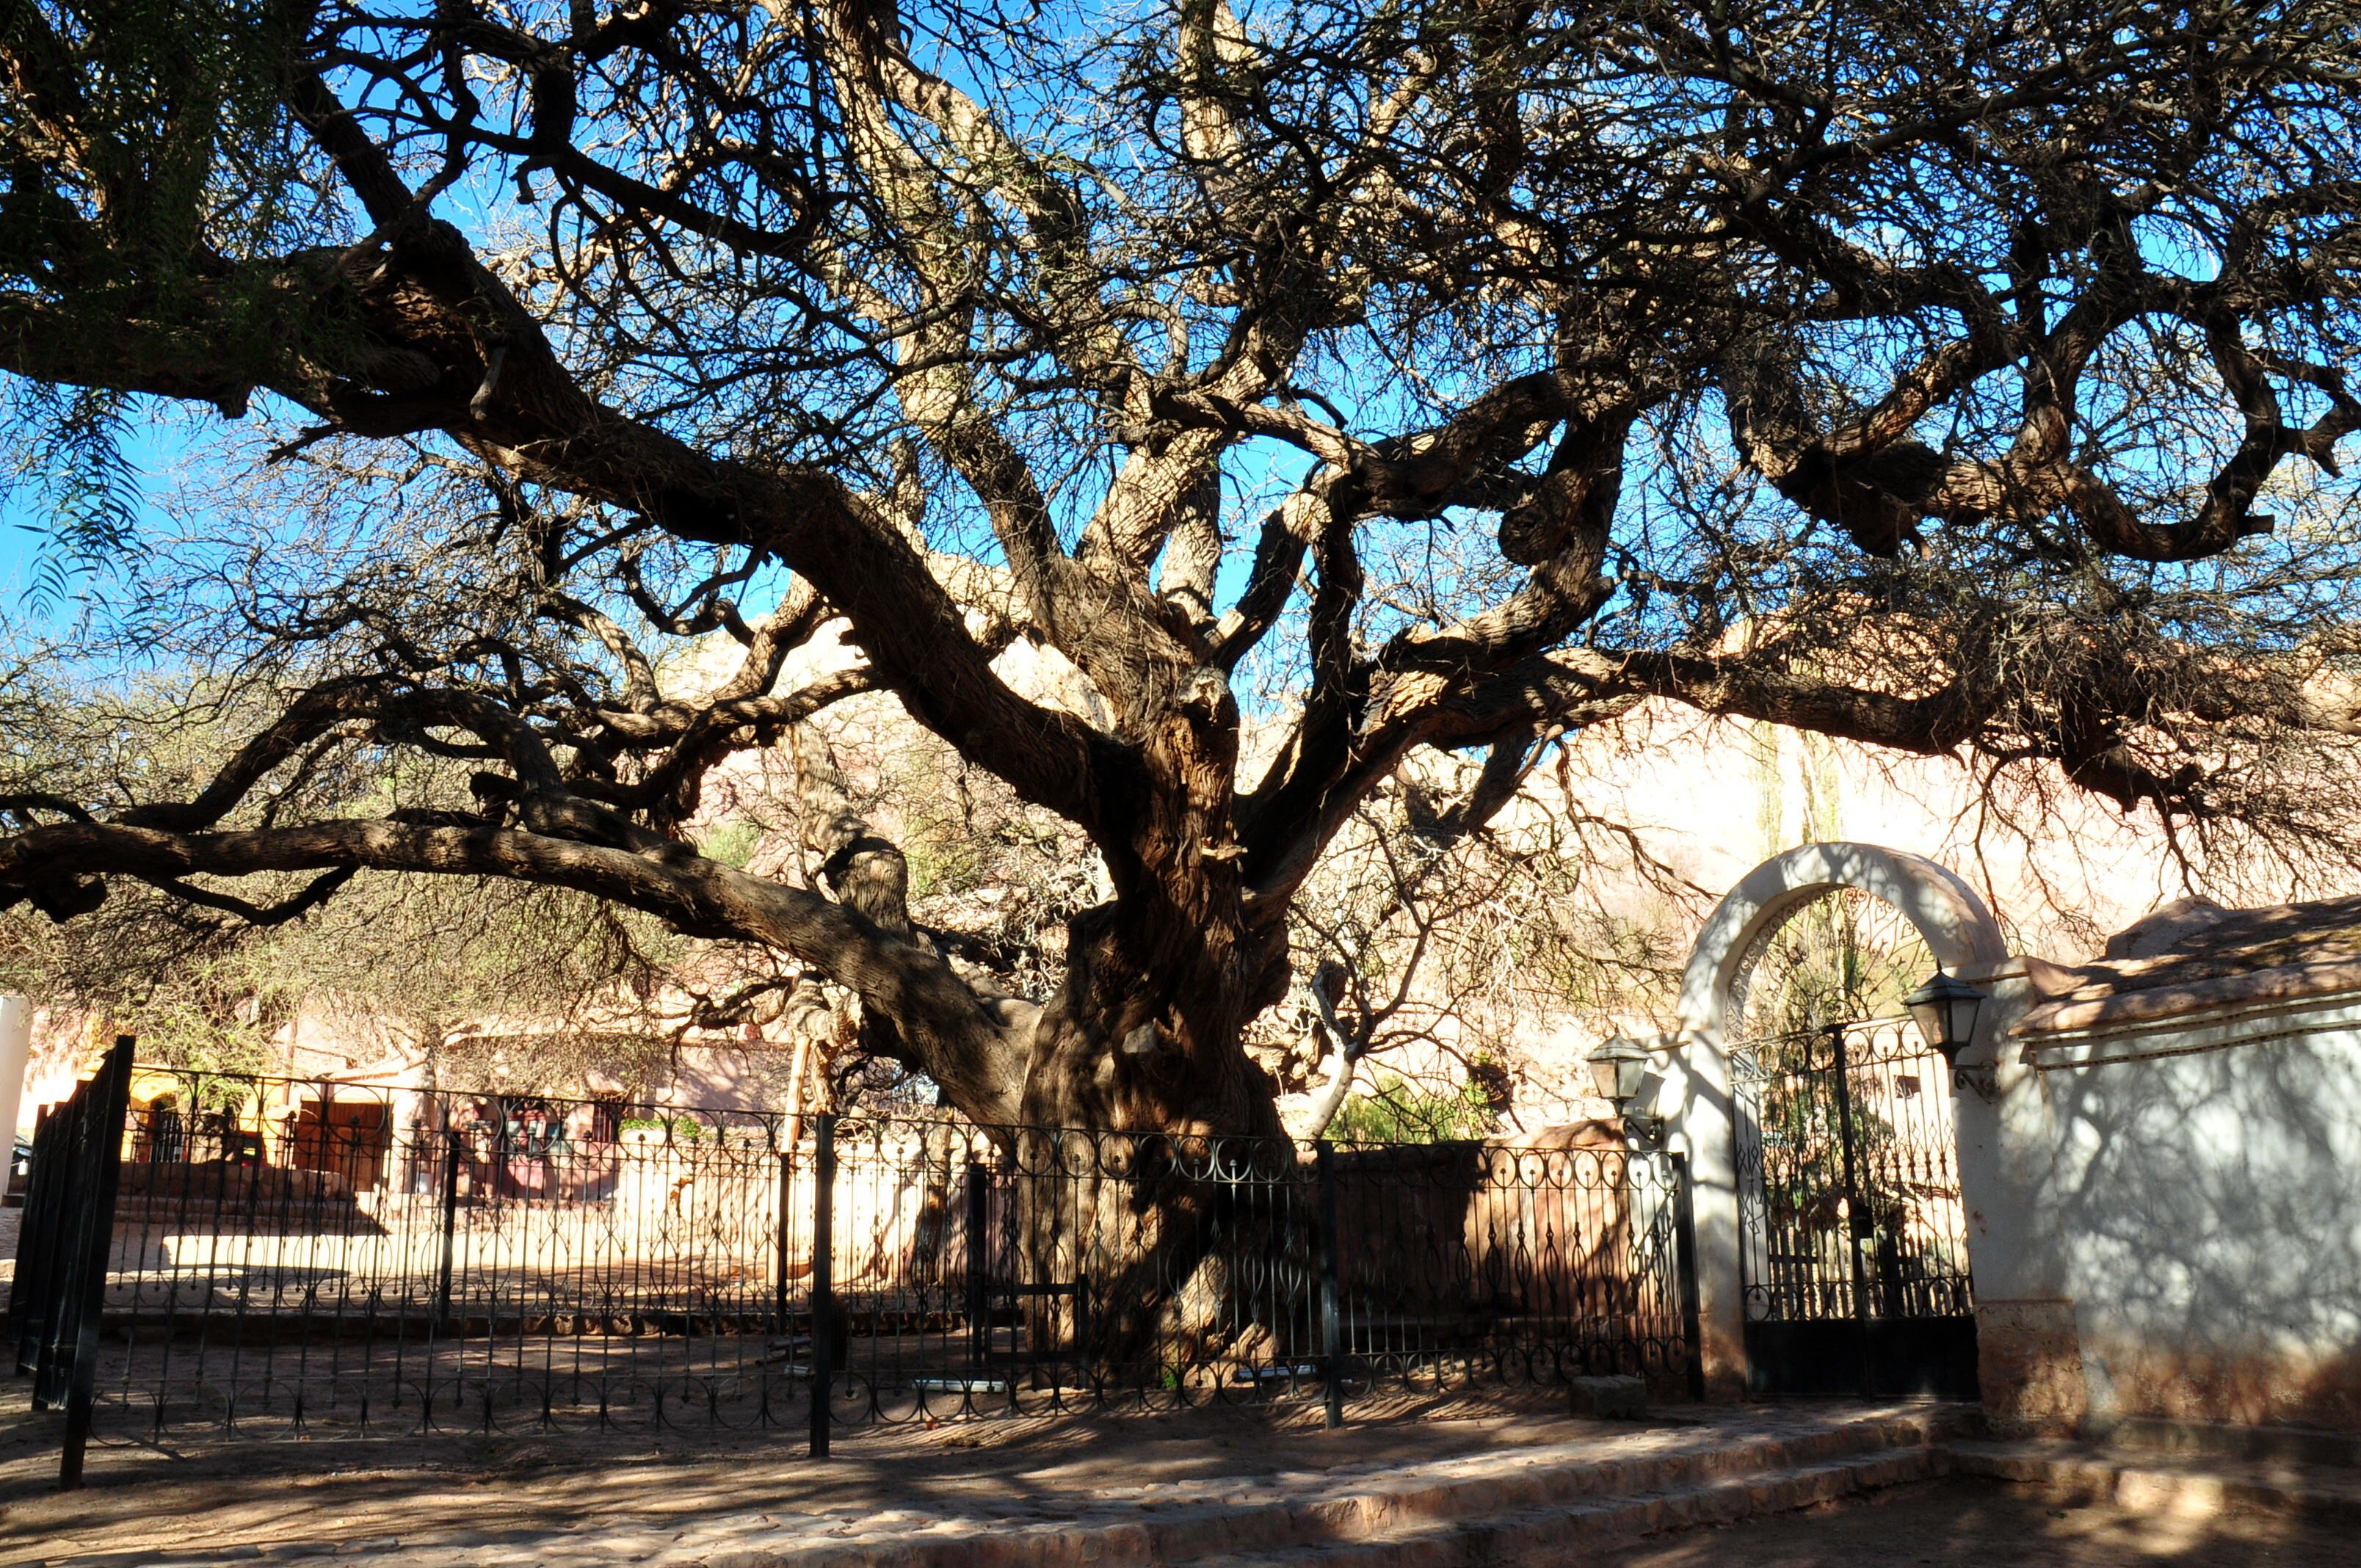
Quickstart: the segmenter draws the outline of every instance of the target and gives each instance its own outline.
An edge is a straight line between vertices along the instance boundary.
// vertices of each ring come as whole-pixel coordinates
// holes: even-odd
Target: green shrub
[[[1367,1092],[1348,1096],[1323,1135],[1326,1139],[1347,1142],[1435,1143],[1484,1137],[1498,1128],[1500,1115],[1491,1095],[1480,1082],[1473,1080],[1452,1090],[1437,1091],[1411,1083],[1397,1074],[1381,1073],[1372,1080]]]

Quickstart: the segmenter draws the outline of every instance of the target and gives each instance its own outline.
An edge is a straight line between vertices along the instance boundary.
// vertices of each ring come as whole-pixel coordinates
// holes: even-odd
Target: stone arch
[[[1802,905],[1840,889],[1859,889],[1894,907],[1919,931],[1938,961],[1949,972],[1998,962],[2006,955],[2001,930],[1988,908],[1963,879],[1927,858],[1872,845],[1840,841],[1803,845],[1758,865],[1725,896],[1700,930],[1686,969],[1678,1009],[1682,1033],[1692,1038],[1721,1039],[1741,964],[1759,934]]]
[[[1736,1158],[1737,1114],[1726,1036],[1734,982],[1758,935],[1801,905],[1833,892],[1856,888],[1894,906],[1918,929],[1937,960],[1952,972],[1996,964],[2007,956],[2002,932],[1986,905],[1960,878],[1928,859],[1872,845],[1828,841],[1801,846],[1758,865],[1725,896],[1700,930],[1686,970],[1678,1009],[1679,1030],[1666,1044],[1654,1106],[1672,1129],[1672,1147],[1686,1157],[1693,1200],[1702,1358],[1709,1397],[1737,1399],[1745,1387],[1744,1311],[1740,1265],[1740,1177]]]

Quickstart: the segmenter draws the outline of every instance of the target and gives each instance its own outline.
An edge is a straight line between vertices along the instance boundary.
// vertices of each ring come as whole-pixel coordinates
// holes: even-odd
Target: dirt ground
[[[751,1538],[852,1541],[882,1530],[999,1530],[1288,1487],[1301,1482],[1576,1442],[1604,1456],[1697,1441],[1703,1426],[1731,1434],[1799,1430],[1827,1415],[1771,1409],[1634,1426],[1552,1418],[1533,1409],[1404,1409],[1337,1432],[1221,1412],[848,1435],[832,1461],[815,1465],[790,1437],[728,1446],[550,1438],[206,1444],[170,1453],[124,1445],[93,1450],[87,1491],[56,1495],[52,1419],[27,1417],[15,1388],[0,1399],[0,1564],[72,1563],[78,1568],[180,1568],[239,1560],[486,1566],[720,1562]],[[2055,1505],[1996,1483],[1949,1480],[1814,1511],[1649,1541],[1611,1552],[1585,1544],[1566,1561],[1613,1568],[2023,1564],[2029,1568],[2228,1567],[2347,1568],[2360,1559],[2352,1527],[2236,1515],[2185,1518]]]
[[[1286,1419],[1213,1409],[1171,1415],[1049,1419],[840,1433],[832,1460],[814,1464],[795,1433],[752,1440],[567,1436],[201,1442],[166,1451],[122,1442],[92,1447],[84,1492],[55,1494],[55,1417],[28,1417],[21,1380],[0,1381],[0,1565],[46,1562],[194,1563],[205,1551],[258,1546],[273,1558],[313,1545],[410,1552],[450,1545],[518,1553],[515,1562],[622,1558],[677,1552],[684,1542],[758,1521],[813,1537],[839,1537],[878,1522],[964,1521],[984,1530],[1113,1515],[1124,1508],[1272,1483],[1286,1475],[1356,1472],[1551,1443],[1642,1444],[1693,1429],[1571,1420],[1534,1404],[1436,1402],[1378,1409],[1337,1432],[1320,1430],[1316,1405]]]

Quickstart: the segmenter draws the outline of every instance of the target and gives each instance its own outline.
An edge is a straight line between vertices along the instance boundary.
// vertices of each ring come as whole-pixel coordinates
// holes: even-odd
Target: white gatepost
[[[33,1007],[28,999],[16,995],[0,996],[0,1136],[12,1145],[21,1107],[22,1091],[28,1066]],[[5,1180],[5,1160],[0,1157],[0,1180]]]
[[[1857,889],[1893,905],[1916,927],[1938,961],[1951,972],[1987,970],[2006,957],[2001,931],[1987,908],[1965,882],[1928,859],[1870,845],[1835,842],[1806,845],[1763,862],[1727,894],[1703,927],[1686,970],[1679,1006],[1680,1029],[1671,1041],[1655,1107],[1671,1127],[1671,1146],[1686,1154],[1694,1187],[1701,1344],[1708,1398],[1735,1401],[1746,1389],[1736,1105],[1729,1054],[1733,987],[1755,938],[1797,905],[1842,889]],[[1966,1148],[1962,1149],[1963,1199],[1973,1212],[1977,1195],[1967,1190]]]
[[[2070,979],[2039,959],[2014,956],[1990,965],[1965,968],[1960,976],[1987,992],[1972,1042],[1960,1053],[1960,1064],[1989,1086],[1960,1091],[1954,1099],[1959,1171],[1974,1288],[1979,1378],[1985,1414],[2001,1431],[2074,1428],[2089,1411],[2056,1170],[2057,1130],[2045,1084],[2013,1032],[2017,1019]]]

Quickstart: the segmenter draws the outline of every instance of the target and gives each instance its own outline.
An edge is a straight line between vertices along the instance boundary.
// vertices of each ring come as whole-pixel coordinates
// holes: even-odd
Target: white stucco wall
[[[2361,1431],[2361,989],[2350,977],[2318,985],[2318,968],[2257,969],[2112,992],[2094,974],[1998,953],[1998,929],[1956,877],[1917,858],[1867,846],[1827,844],[1773,858],[1741,881],[1706,926],[1692,954],[1682,1021],[1657,1103],[1693,1157],[1708,1370],[1719,1391],[1739,1382],[1744,1354],[1732,1308],[1738,1240],[1721,1024],[1732,970],[1752,934],[1783,905],[1837,885],[1863,888],[1905,912],[1949,969],[1987,991],[1974,1041],[1960,1057],[1971,1082],[1954,1100],[1985,1406],[1998,1420],[2047,1429],[2120,1416],[2301,1424]]]
[[[13,1132],[16,1125],[29,1061],[33,1009],[28,1000],[17,995],[0,995],[0,1133]]]
[[[2048,1100],[2056,1145],[2051,1182],[2092,1412],[2246,1421],[2290,1421],[2361,1431],[2361,996],[2335,1002],[2172,1020],[2143,1029],[2028,1036],[2027,1050]]]

